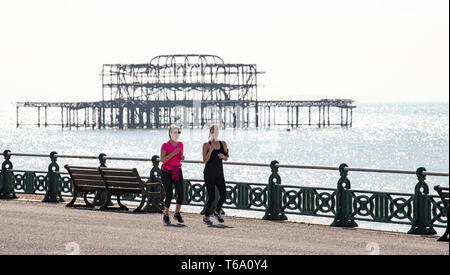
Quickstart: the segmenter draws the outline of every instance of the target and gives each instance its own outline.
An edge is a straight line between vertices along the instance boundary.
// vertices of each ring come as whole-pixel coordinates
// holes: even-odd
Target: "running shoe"
[[[169,215],[168,214],[164,214],[163,219],[164,223],[166,224],[170,224],[171,223],[169,217]]]
[[[224,222],[224,220],[221,214],[215,211],[214,212],[214,217],[216,217],[219,222],[222,223]]]
[[[177,221],[180,223],[183,223],[184,221],[180,213],[178,212],[177,211],[174,215],[174,218],[178,220]]]
[[[205,216],[203,219],[203,223],[207,224],[208,225],[212,225],[212,221],[211,221],[209,216]]]

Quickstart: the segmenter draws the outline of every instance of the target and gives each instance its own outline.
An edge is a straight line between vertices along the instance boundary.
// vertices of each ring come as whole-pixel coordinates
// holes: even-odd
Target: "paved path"
[[[0,200],[0,254],[68,254],[78,247],[81,254],[367,254],[371,251],[379,249],[380,254],[449,254],[449,243],[436,242],[437,236],[420,236],[371,230],[337,228],[323,225],[307,224],[295,222],[277,222],[235,217],[226,217],[226,224],[209,227],[202,223],[200,214],[184,213],[185,225],[181,226],[175,225],[171,212],[172,226],[163,226],[161,214],[122,212],[66,208],[64,203],[54,204],[20,200]]]

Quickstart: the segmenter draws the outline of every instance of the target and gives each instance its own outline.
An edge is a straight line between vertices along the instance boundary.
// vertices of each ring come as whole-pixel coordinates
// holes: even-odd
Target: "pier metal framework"
[[[222,58],[214,55],[189,55],[161,55],[151,59],[149,63],[135,64],[103,64],[101,75],[102,83],[102,100],[94,102],[17,102],[17,127],[24,124],[19,123],[19,108],[38,108],[38,126],[58,125],[64,128],[80,127],[105,128],[162,128],[174,123],[186,128],[201,128],[214,122],[224,128],[238,128],[279,126],[298,127],[304,125],[316,125],[320,127],[335,125],[352,127],[352,113],[354,100],[348,99],[290,100],[258,100],[257,76],[263,72],[258,71],[256,64],[245,64],[225,63]],[[60,108],[61,122],[47,123],[47,108]],[[340,109],[341,113],[340,122],[330,122],[330,107]],[[44,123],[41,124],[41,109],[44,109]],[[308,115],[301,115],[301,109],[308,109]],[[301,118],[307,116],[309,120],[301,122]],[[280,118],[286,119],[286,123],[280,123]],[[318,114],[318,120],[312,118]]]
[[[255,64],[235,64],[225,63],[220,57],[213,55],[163,55],[153,58],[149,63],[139,64],[103,64],[102,74],[103,100],[107,100],[104,96],[110,95],[109,100],[143,100],[147,101],[162,100],[168,101],[187,100],[217,101],[240,100],[257,100],[257,77],[259,73]]]

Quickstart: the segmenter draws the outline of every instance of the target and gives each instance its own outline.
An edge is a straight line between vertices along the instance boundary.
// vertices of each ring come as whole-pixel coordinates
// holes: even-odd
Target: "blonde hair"
[[[172,129],[178,129],[179,130],[180,129],[177,125],[173,124],[169,126],[168,129],[168,134],[170,138],[170,133]]]
[[[217,127],[217,129],[219,128],[217,124],[211,124],[209,131],[208,137],[208,141],[211,141],[212,139],[213,134],[210,132],[215,128],[213,127]]]

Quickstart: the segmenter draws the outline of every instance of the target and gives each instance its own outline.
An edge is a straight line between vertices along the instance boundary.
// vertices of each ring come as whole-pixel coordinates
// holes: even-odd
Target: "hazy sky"
[[[377,101],[448,101],[449,81],[449,1],[445,0],[327,1],[323,0],[293,1],[246,1],[242,0],[212,1],[174,1],[111,1],[16,0],[12,1],[0,0],[0,101],[80,101],[101,99],[101,66],[105,63],[147,63],[152,57],[163,54],[212,54],[221,56],[225,62],[257,64],[259,70],[267,72],[258,79],[265,86],[258,89],[260,97],[278,95],[298,98],[316,96],[352,98],[360,102]]]

